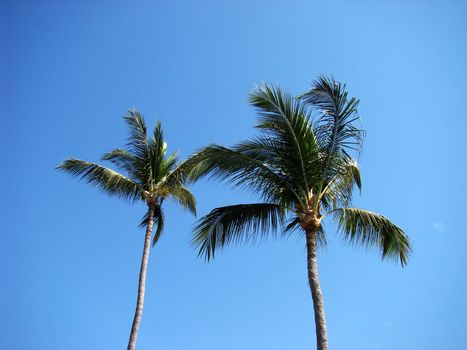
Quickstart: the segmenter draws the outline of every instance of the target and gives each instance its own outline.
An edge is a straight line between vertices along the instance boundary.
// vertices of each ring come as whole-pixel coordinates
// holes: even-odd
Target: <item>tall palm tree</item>
[[[192,213],[196,215],[196,206],[194,197],[185,186],[184,163],[177,163],[177,153],[166,155],[167,144],[164,142],[161,124],[158,121],[151,137],[147,137],[147,129],[142,115],[138,111],[130,109],[128,115],[124,117],[130,129],[130,134],[126,149],[116,149],[103,155],[102,160],[110,161],[114,166],[121,170],[123,174],[97,164],[73,158],[69,158],[62,163],[57,168],[79,177],[94,185],[109,195],[133,201],[144,201],[147,205],[147,211],[140,225],[146,228],[143,253],[140,270],[137,302],[127,350],[135,349],[137,336],[143,309],[146,277],[150,246],[154,223],[156,228],[152,241],[153,246],[157,243],[163,231],[164,225],[164,216],[162,206],[165,199],[173,199]]]
[[[240,204],[216,208],[198,221],[194,231],[193,241],[199,248],[199,253],[208,260],[214,257],[216,250],[230,243],[250,240],[283,227],[284,234],[297,229],[306,240],[309,285],[313,302],[318,350],[328,350],[328,342],[323,300],[318,274],[317,261],[317,247],[327,242],[322,219],[327,218],[336,220],[343,235],[349,242],[380,247],[383,257],[397,257],[404,266],[410,249],[409,239],[402,230],[384,216],[365,210],[351,207],[352,189],[356,186],[361,189],[360,171],[356,161],[352,155],[357,156],[361,150],[363,131],[355,126],[358,118],[357,107],[359,101],[355,98],[349,98],[346,86],[331,78],[322,76],[315,81],[311,89],[300,97],[296,98],[276,87],[265,84],[256,88],[250,96],[250,103],[257,109],[259,116],[256,126],[261,135],[228,148],[213,144],[203,149],[191,158],[193,181],[207,175],[218,180],[226,180],[241,188],[247,188],[260,195],[262,202],[252,204]]]

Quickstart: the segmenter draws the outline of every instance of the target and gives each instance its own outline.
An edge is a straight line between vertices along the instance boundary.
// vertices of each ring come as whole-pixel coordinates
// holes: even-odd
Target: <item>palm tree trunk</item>
[[[328,350],[327,330],[324,309],[324,305],[323,298],[320,286],[317,264],[317,241],[316,232],[307,229],[306,233],[307,253],[308,273],[309,283],[313,302],[315,322],[316,331],[317,347],[318,350]]]
[[[148,219],[144,247],[142,260],[140,270],[137,303],[128,346],[127,350],[134,350],[136,345],[136,341],[139,327],[142,315],[144,300],[147,268],[149,255],[151,238],[154,222],[154,207],[150,206],[148,210]]]

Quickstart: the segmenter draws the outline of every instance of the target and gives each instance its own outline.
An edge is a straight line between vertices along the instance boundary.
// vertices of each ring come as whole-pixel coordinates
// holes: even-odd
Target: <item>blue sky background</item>
[[[409,233],[414,249],[409,265],[403,269],[390,261],[382,263],[378,252],[347,246],[335,233],[334,227],[328,224],[329,246],[320,253],[319,264],[331,349],[430,350],[467,348],[466,212],[467,9],[466,1],[207,1],[93,1],[87,2],[1,1],[0,83],[2,178],[0,269],[0,349],[18,350],[83,349],[125,349],[136,301],[138,273],[144,233],[137,227],[145,207],[108,198],[95,189],[53,169],[68,155],[96,162],[105,151],[124,145],[127,134],[122,117],[129,106],[141,109],[151,129],[158,118],[163,124],[170,151],[179,150],[182,158],[211,141],[227,145],[254,135],[255,113],[247,102],[247,94],[257,82],[275,82],[295,93],[304,92],[319,73],[328,73],[347,83],[352,95],[361,99],[360,112],[367,135],[361,162],[364,188],[361,196],[356,195],[355,205],[385,214]],[[138,350],[314,349],[314,328],[311,299],[307,284],[304,240],[297,236],[287,239],[270,239],[261,244],[226,248],[210,265],[199,260],[189,242],[194,218],[174,205],[166,206],[166,233],[151,253],[144,313],[138,340]],[[228,187],[203,181],[193,186],[201,216],[215,206],[256,200]]]

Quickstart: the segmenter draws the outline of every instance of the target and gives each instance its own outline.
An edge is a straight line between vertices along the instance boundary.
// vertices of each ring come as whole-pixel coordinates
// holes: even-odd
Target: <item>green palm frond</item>
[[[264,136],[260,136],[250,140],[244,141],[234,146],[233,150],[252,158],[267,166],[270,170],[266,175],[274,174],[275,181],[271,181],[271,177],[267,176],[261,177],[253,176],[253,180],[259,180],[256,187],[254,188],[255,192],[262,191],[265,200],[286,206],[291,207],[298,202],[302,204],[306,201],[307,195],[305,188],[299,181],[295,181],[296,177],[291,174],[289,163],[291,160],[287,146],[283,143],[273,138],[268,138]],[[313,164],[307,163],[306,174],[308,179],[313,179],[312,183],[317,182],[316,176],[319,174]],[[248,179],[250,184],[252,181]]]
[[[300,223],[300,218],[297,216],[293,216],[287,220],[284,226],[284,234],[290,233],[295,231],[297,230],[301,230]]]
[[[353,97],[349,99],[346,89],[346,85],[336,81],[332,78],[321,76],[315,81],[311,90],[301,96],[301,99],[320,110],[321,114],[317,120],[314,129],[314,133],[318,141],[321,151],[325,153],[322,158],[323,174],[325,179],[329,180],[337,172],[342,156],[346,151],[351,150],[360,151],[363,140],[363,131],[353,124],[359,119],[357,109],[359,100]]]
[[[186,187],[182,186],[178,187],[174,187],[169,190],[169,196],[179,202],[179,203],[183,208],[188,210],[189,211],[194,215],[196,215],[196,203],[195,199],[193,195]]]
[[[162,127],[160,122],[158,121],[154,129],[153,133],[153,137],[149,144],[149,159],[151,170],[152,180],[155,184],[159,182],[166,172],[163,168],[164,159],[167,149],[167,145],[164,141],[163,136],[163,132]]]
[[[163,211],[160,205],[158,205],[154,207],[154,225],[156,226],[156,230],[152,240],[152,244],[153,246],[157,243],[161,236],[163,232],[164,226],[164,216]],[[146,228],[148,224],[149,213],[149,209],[143,217],[139,225],[140,228]]]
[[[128,150],[134,157],[142,160],[147,161],[149,157],[149,141],[147,137],[147,130],[144,119],[141,113],[135,109],[128,109],[129,115],[125,116],[124,119],[129,126],[130,130],[130,135],[128,141]]]
[[[259,87],[250,94],[250,103],[257,109],[259,116],[257,127],[268,137],[274,141],[274,147],[269,147],[275,151],[278,164],[282,170],[286,172],[291,179],[291,182],[301,187],[300,191],[306,195],[308,194],[314,181],[314,176],[309,176],[310,169],[314,170],[316,166],[310,166],[318,160],[318,144],[312,129],[309,114],[304,103],[298,99],[287,93],[282,91],[279,87],[272,87],[266,84]]]
[[[208,176],[212,179],[221,180],[230,180],[235,186],[248,188],[255,192],[260,193],[265,200],[275,202],[279,199],[281,193],[287,190],[285,177],[281,174],[273,170],[269,165],[261,159],[256,159],[240,151],[216,145],[210,145],[191,157],[188,161],[191,162],[190,179],[194,181],[204,176]]]
[[[175,152],[163,158],[159,165],[159,168],[157,172],[158,176],[157,178],[157,182],[165,182],[167,181],[167,177],[176,169],[177,165],[177,160],[178,154],[179,153]]]
[[[161,207],[157,205],[155,213],[155,220],[156,230],[152,241],[152,245],[155,246],[158,241],[163,233],[164,225],[165,220],[163,211]]]
[[[160,121],[157,121],[153,132],[153,136],[152,143],[155,147],[154,146],[155,153],[159,156],[164,156],[166,152],[167,146],[165,142],[164,141],[162,125]]]
[[[408,256],[411,250],[409,239],[405,234],[402,229],[393,224],[390,220],[383,216],[366,210],[354,208],[340,208],[332,211],[334,217],[338,220],[339,228],[346,239],[352,243],[361,244],[367,246],[374,246],[379,247],[382,251],[382,257],[398,257],[403,267],[407,262]]]
[[[141,113],[135,109],[128,109],[129,114],[123,118],[127,123],[130,129],[130,133],[127,144],[127,150],[134,158],[135,176],[147,191],[151,186],[151,179],[153,178],[151,165],[150,142],[147,136],[147,128],[143,117]]]
[[[214,257],[216,249],[220,248],[227,244],[238,242],[245,242],[265,235],[272,229],[273,233],[283,223],[284,217],[284,212],[279,205],[258,203],[256,204],[243,204],[216,208],[198,221],[194,231],[193,243],[199,248],[199,255],[204,257],[208,260]]]
[[[321,194],[321,199],[322,203],[325,208],[336,208],[339,206],[348,206],[351,204],[353,188],[356,186],[361,190],[361,179],[360,170],[356,161],[349,157],[341,164],[341,168],[326,185]]]
[[[134,178],[138,178],[137,174],[137,170],[135,165],[136,161],[135,157],[127,151],[123,149],[115,149],[111,151],[104,154],[101,158],[101,160],[105,160],[109,161],[113,164],[118,168],[123,170],[129,175]]]
[[[190,170],[195,166],[190,162],[190,158],[185,160],[178,163],[174,160],[170,166],[171,170],[167,175],[163,183],[169,187],[176,187],[181,185],[190,181],[189,176]],[[176,153],[173,154],[176,155]]]
[[[115,171],[97,164],[73,158],[69,158],[59,165],[57,169],[64,171],[80,178],[96,186],[106,193],[110,195],[119,197],[134,201],[142,199],[142,194],[141,187],[131,179]]]

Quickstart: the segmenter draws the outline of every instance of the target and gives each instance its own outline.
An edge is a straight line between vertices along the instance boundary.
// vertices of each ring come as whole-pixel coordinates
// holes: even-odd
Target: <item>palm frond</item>
[[[199,249],[199,255],[205,257],[207,261],[214,257],[216,250],[227,244],[237,242],[245,242],[263,236],[268,233],[271,228],[273,232],[282,224],[284,217],[284,212],[280,206],[273,204],[256,203],[258,204],[243,204],[216,208],[198,221],[194,230],[194,235],[193,242]]]
[[[134,150],[136,155],[142,158],[144,158],[146,155],[148,143],[147,134],[147,128],[145,123],[144,118],[140,112],[135,109],[128,109],[129,114],[125,116],[124,115],[124,119],[130,127],[129,146]]]
[[[156,226],[156,230],[152,241],[152,246],[153,246],[157,243],[161,236],[163,232],[164,226],[164,216],[163,211],[160,205],[154,207],[154,225]],[[139,225],[140,228],[147,228],[148,223],[149,219],[149,208],[148,210],[143,217]]]
[[[155,183],[159,182],[162,177],[164,176],[162,166],[163,162],[167,149],[167,145],[164,141],[163,136],[162,124],[158,121],[154,129],[153,133],[153,137],[149,144],[149,159],[151,170],[152,177],[152,181]]]
[[[166,176],[164,183],[169,187],[176,187],[188,182],[190,180],[188,176],[190,171],[196,164],[190,163],[190,159],[187,159],[178,163],[176,158],[177,154],[174,152],[175,158],[167,168],[170,170]]]
[[[155,213],[155,218],[156,230],[153,238],[152,245],[154,247],[160,238],[163,232],[165,220],[163,211],[161,207],[157,205],[158,210]]]
[[[258,180],[258,184],[254,190],[257,192],[262,190],[264,200],[291,207],[298,202],[302,204],[306,202],[308,194],[300,180],[296,181],[297,177],[290,171],[290,162],[293,162],[288,146],[279,140],[262,136],[241,142],[233,147],[233,150],[258,161],[267,166],[270,171],[261,177],[254,175],[252,180]],[[309,162],[306,166],[306,174],[308,179],[312,179],[312,183],[317,182],[317,169]],[[270,173],[274,174],[275,181],[271,181]],[[252,183],[249,178],[247,182]],[[298,177],[302,176],[299,173]]]
[[[329,182],[325,183],[325,186],[321,194],[321,200],[324,207],[328,209],[331,208],[336,208],[339,206],[343,206],[347,207],[351,204],[353,188],[356,186],[361,190],[361,179],[360,170],[356,161],[349,157],[345,161],[341,162],[341,167]]]
[[[178,187],[174,187],[169,189],[169,196],[177,201],[178,201],[181,206],[189,211],[194,215],[196,215],[196,203],[195,199],[193,195],[186,187],[182,186]]]
[[[357,109],[359,100],[353,97],[349,99],[345,84],[340,83],[331,77],[320,76],[315,82],[311,90],[301,96],[304,101],[317,108],[321,111],[321,115],[317,120],[314,127],[314,133],[318,141],[321,151],[325,153],[323,159],[323,172],[324,176],[328,181],[337,171],[334,167],[336,163],[339,167],[340,154],[346,151],[351,150],[360,151],[363,140],[363,131],[353,124],[359,119]]]
[[[138,178],[135,167],[135,157],[127,151],[123,149],[115,149],[111,151],[104,154],[101,158],[101,160],[105,160],[109,161],[113,164],[118,168],[124,170],[129,176],[134,178]]]
[[[298,230],[301,230],[299,231],[303,232],[303,230],[300,225],[300,219],[298,216],[294,216],[290,218],[289,218],[285,224],[283,231],[284,234],[286,234],[294,232]]]
[[[366,210],[354,208],[340,208],[333,211],[334,216],[338,221],[339,228],[343,234],[345,239],[352,243],[361,244],[367,246],[374,246],[379,247],[382,251],[382,257],[397,257],[403,267],[407,262],[408,256],[411,250],[409,239],[405,234],[402,229],[393,224],[390,220],[383,216]]]
[[[250,94],[250,103],[257,109],[259,116],[257,127],[268,137],[274,140],[276,157],[280,162],[282,170],[286,172],[291,179],[291,182],[301,187],[300,192],[308,194],[314,182],[314,171],[310,175],[310,170],[314,170],[317,167],[312,165],[319,159],[318,154],[318,144],[313,131],[310,120],[310,116],[304,103],[298,99],[287,93],[282,91],[279,87],[272,87],[266,84],[259,87]]]
[[[77,176],[86,181],[96,186],[109,195],[124,198],[133,201],[142,199],[142,192],[139,185],[127,177],[115,171],[97,164],[73,158],[69,158],[59,165],[58,164],[57,169],[64,171],[72,175]]]
[[[128,150],[136,159],[140,160],[142,166],[146,168],[141,169],[145,176],[149,175],[150,170],[147,166],[148,161],[149,157],[149,141],[147,137],[147,130],[145,122],[143,117],[141,113],[135,109],[128,109],[129,115],[125,116],[124,119],[129,126],[130,130],[130,135],[128,141]]]
[[[216,145],[210,145],[191,157],[186,161],[190,163],[189,170],[189,180],[194,181],[204,176],[208,176],[212,179],[221,180],[230,180],[235,186],[243,188],[248,188],[253,191],[260,194],[264,200],[271,201],[275,203],[281,199],[281,194],[288,189],[284,175],[276,172],[262,159],[257,159],[240,151]]]
[[[176,152],[175,152],[163,158],[159,165],[158,173],[158,177],[155,179],[159,182],[167,182],[168,184],[168,177],[171,175],[172,171],[176,169],[178,153]]]

